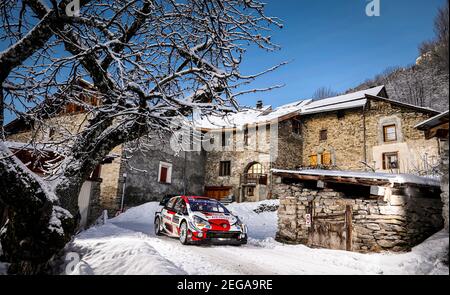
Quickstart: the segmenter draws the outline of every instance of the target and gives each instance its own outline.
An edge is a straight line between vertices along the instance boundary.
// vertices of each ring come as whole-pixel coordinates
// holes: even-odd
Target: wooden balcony
[[[268,181],[268,175],[266,174],[242,174],[240,178],[240,181],[241,185],[267,185]]]

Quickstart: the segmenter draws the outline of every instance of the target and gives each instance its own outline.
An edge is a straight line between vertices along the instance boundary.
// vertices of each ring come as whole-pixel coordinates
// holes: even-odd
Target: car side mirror
[[[177,211],[177,213],[184,216],[188,215],[188,213],[185,209],[185,211],[178,210],[180,211]]]

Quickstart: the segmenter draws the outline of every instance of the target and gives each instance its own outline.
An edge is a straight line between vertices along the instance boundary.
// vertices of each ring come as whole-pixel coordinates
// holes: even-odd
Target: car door
[[[182,199],[184,198],[178,198],[174,206],[175,215],[173,216],[172,221],[174,232],[175,234],[179,235],[179,231],[180,223],[182,220],[185,214],[186,212],[187,214],[186,202]]]
[[[163,209],[161,213],[162,217],[162,225],[164,229],[167,233],[172,234],[174,233],[173,219],[176,213],[174,209],[175,204],[179,198],[178,197],[174,197],[168,201],[166,205]]]

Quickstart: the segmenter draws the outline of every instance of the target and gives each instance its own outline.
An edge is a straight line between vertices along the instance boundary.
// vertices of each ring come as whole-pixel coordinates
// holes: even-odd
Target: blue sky
[[[311,97],[317,88],[324,86],[340,92],[356,86],[367,79],[376,76],[389,66],[405,66],[415,62],[418,55],[418,46],[421,42],[434,37],[433,24],[438,8],[444,5],[445,0],[381,0],[381,15],[377,17],[366,17],[365,8],[370,1],[366,0],[265,0],[268,14],[281,18],[284,22],[285,28],[281,30],[274,30],[272,34],[274,41],[283,47],[276,53],[255,52],[251,50],[241,69],[245,72],[256,72],[282,61],[293,61],[288,65],[256,81],[253,86],[258,88],[276,84],[287,84],[284,88],[265,93],[260,93],[244,96],[240,100],[240,104],[253,105],[257,99],[262,99],[264,103],[276,106],[292,101]]]

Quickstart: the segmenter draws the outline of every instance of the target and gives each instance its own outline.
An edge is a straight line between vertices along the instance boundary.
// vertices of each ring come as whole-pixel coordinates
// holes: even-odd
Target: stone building
[[[122,161],[118,180],[118,193],[113,204],[113,209],[123,202],[125,207],[135,206],[146,202],[159,200],[163,197],[169,195],[203,195],[204,191],[205,158],[206,156],[204,151],[184,151],[180,148],[172,148],[170,144],[171,134],[155,135],[141,140],[145,141],[145,147],[138,147],[136,142],[126,144],[122,157]]]
[[[270,198],[271,177],[270,172],[271,168],[283,167],[294,168],[300,166],[302,160],[299,112],[307,101],[301,101],[274,109],[269,106],[262,106],[261,101],[255,109],[246,109],[238,113],[219,118],[211,116],[204,118],[197,118],[194,122],[195,128],[199,129],[215,143],[212,147],[206,147],[205,176],[205,195],[218,199],[231,195],[239,202],[264,200]]]
[[[438,138],[441,144],[440,154],[441,162],[440,160],[441,188],[441,199],[443,204],[443,208],[442,212],[444,220],[446,230],[449,231],[449,146],[448,142],[449,132],[449,111],[447,111],[442,113],[415,126],[418,130],[425,131],[426,138]]]
[[[278,212],[278,225],[277,240],[288,243],[301,243],[309,246],[360,252],[399,251],[407,251],[441,229],[444,223],[441,216],[442,204],[439,195],[439,181],[435,179],[411,175],[363,172],[354,172],[330,170],[306,170],[300,171],[274,170],[275,184],[273,190],[273,195],[281,200]]]
[[[390,100],[383,86],[371,88],[371,94],[367,91],[359,92],[312,102],[305,107],[301,113],[303,144],[303,167],[318,167],[329,169],[404,173],[425,174],[438,163],[438,142],[434,139],[427,139],[414,128],[416,124],[437,114],[437,112],[428,108],[419,107]]]

